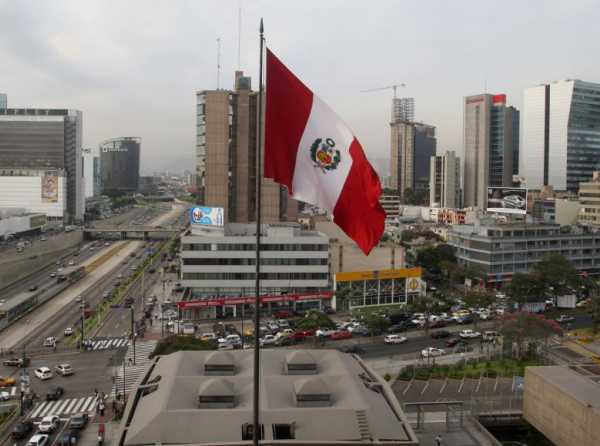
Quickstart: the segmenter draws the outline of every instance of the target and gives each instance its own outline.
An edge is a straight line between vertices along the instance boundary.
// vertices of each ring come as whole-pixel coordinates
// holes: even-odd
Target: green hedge
[[[214,350],[217,348],[215,341],[203,341],[192,336],[178,335],[173,335],[162,339],[158,342],[154,350],[149,357],[151,358],[157,355],[167,355],[179,351],[191,351]]]

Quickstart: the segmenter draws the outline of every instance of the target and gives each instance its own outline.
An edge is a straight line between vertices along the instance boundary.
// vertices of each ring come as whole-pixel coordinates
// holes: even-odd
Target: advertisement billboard
[[[40,228],[47,224],[47,218],[45,214],[37,214],[39,215],[34,215],[30,216],[30,229]]]
[[[43,175],[41,182],[41,201],[44,203],[54,203],[58,202],[58,177],[53,175]]]
[[[523,188],[493,187],[488,187],[488,197],[487,212],[494,212],[525,215],[527,212],[527,190]]]
[[[223,208],[215,207],[192,207],[189,211],[189,220],[191,225],[212,226],[223,226],[224,222],[223,212]]]

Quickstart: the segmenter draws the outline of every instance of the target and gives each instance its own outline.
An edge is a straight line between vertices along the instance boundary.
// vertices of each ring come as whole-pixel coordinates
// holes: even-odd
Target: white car
[[[260,338],[259,343],[260,341],[260,346],[263,346],[276,345],[276,343],[278,339],[276,336],[272,335],[266,335],[262,338]]]
[[[442,349],[433,347],[429,347],[421,351],[421,355],[426,358],[429,357],[434,357],[441,356],[445,354],[445,351]]]
[[[67,363],[62,363],[64,364],[59,364],[55,366],[55,369],[57,373],[63,376],[68,376],[73,374],[73,370],[71,365]]]
[[[11,399],[11,395],[9,392],[5,391],[1,391],[0,394],[0,401],[7,401]]]
[[[391,335],[386,335],[384,338],[384,343],[389,344],[398,344],[406,342],[409,338],[400,335],[394,334],[389,334]]]
[[[27,444],[27,446],[45,446],[48,444],[48,440],[49,436],[48,435],[40,434],[34,434],[30,439]]]
[[[52,371],[47,367],[38,367],[34,372],[35,376],[41,380],[45,380],[50,379],[53,377]]]
[[[68,337],[73,335],[73,329],[70,327],[66,327],[64,331],[64,336]]]
[[[315,333],[316,336],[319,337],[330,337],[334,332],[335,334],[336,330],[330,329],[318,329]]]
[[[479,332],[468,329],[464,330],[463,330],[459,333],[459,337],[463,339],[472,339],[481,337],[481,333]]]
[[[236,334],[230,334],[223,338],[219,338],[218,341],[219,346],[223,344],[228,344],[234,346],[241,346],[241,341],[242,343],[240,336]]]
[[[50,433],[56,430],[58,426],[60,421],[58,416],[54,415],[50,415],[43,418],[38,426],[38,431],[44,433]]]
[[[74,260],[70,260],[68,263],[69,267],[70,266],[76,265],[75,264]]]
[[[43,346],[46,347],[55,347],[57,342],[56,338],[54,337],[47,337],[43,342]]]

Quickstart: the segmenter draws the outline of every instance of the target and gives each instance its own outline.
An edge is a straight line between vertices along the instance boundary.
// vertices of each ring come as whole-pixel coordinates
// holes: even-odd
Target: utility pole
[[[133,350],[133,365],[136,365],[136,356],[135,337],[136,339],[135,330],[135,323],[134,312],[134,308],[133,304],[130,308],[131,312],[131,334]]]
[[[81,305],[81,335],[80,350],[83,351],[84,347],[84,331],[85,311],[85,299],[82,298]]]

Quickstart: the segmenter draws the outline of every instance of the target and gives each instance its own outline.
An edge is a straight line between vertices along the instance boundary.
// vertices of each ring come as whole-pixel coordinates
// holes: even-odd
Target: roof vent
[[[233,386],[230,382],[223,378],[211,378],[202,383],[198,391],[198,407],[204,409],[218,409],[233,408],[235,405],[235,395]]]
[[[326,383],[320,378],[311,377],[309,378],[299,380],[294,383],[294,389],[296,401],[298,407],[326,407],[331,406],[332,402],[331,394]]]
[[[317,364],[313,356],[309,352],[302,350],[294,350],[286,355],[286,371],[288,375],[301,375],[316,374],[318,373]]]
[[[229,352],[225,351],[215,351],[208,356],[205,363],[204,368],[205,375],[214,376],[231,375],[235,375],[235,363],[233,355]]]

